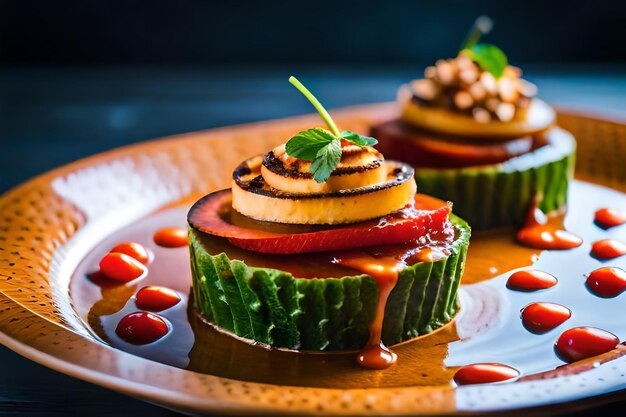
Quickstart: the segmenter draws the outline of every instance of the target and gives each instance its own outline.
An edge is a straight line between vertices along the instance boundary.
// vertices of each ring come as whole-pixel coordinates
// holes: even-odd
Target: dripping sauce
[[[336,263],[358,270],[374,278],[379,289],[378,303],[374,318],[369,327],[370,333],[366,345],[357,356],[357,362],[363,367],[377,370],[386,369],[396,363],[398,356],[383,344],[382,337],[382,330],[386,305],[389,295],[395,286],[400,272],[407,264],[390,257],[375,259],[370,255],[364,254],[349,254],[336,258]]]
[[[519,243],[526,246],[539,249],[558,250],[563,250],[572,249],[580,246],[583,242],[581,238],[567,231],[549,224],[547,217],[538,207],[538,197],[535,197],[532,202],[529,208],[524,225],[517,233],[517,239]]]

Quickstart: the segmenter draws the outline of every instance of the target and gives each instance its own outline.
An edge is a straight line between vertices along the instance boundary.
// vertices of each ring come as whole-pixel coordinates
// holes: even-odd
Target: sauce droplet
[[[530,269],[528,270],[523,270],[517,271],[510,276],[507,281],[507,287],[510,289],[520,291],[536,291],[550,288],[556,285],[558,281],[556,277],[546,272]]]
[[[593,257],[601,260],[612,259],[619,257],[626,254],[626,243],[613,239],[603,239],[592,244],[592,249],[591,253]]]
[[[381,370],[386,369],[396,363],[397,359],[397,355],[383,344],[381,341],[378,345],[369,344],[358,353],[357,358],[357,362],[363,367],[376,370]]]
[[[626,290],[626,271],[620,268],[614,267],[602,267],[590,273],[586,281],[587,288],[594,294],[601,297],[609,298],[616,297]]]
[[[116,245],[111,249],[110,253],[122,253],[131,257],[144,264],[147,264],[149,260],[149,255],[147,251],[144,246],[138,243],[134,242],[121,242]]]
[[[154,312],[158,312],[172,307],[180,302],[181,298],[176,292],[168,288],[157,286],[147,286],[140,289],[137,293],[135,303],[138,308]]]
[[[559,337],[556,343],[555,348],[558,355],[564,361],[569,363],[581,360],[608,352],[612,350],[618,345],[619,341],[618,337],[611,333],[601,329],[590,327],[577,327],[565,331]]]
[[[596,211],[594,219],[597,224],[604,228],[609,228],[621,225],[626,223],[626,213],[613,208],[601,208]]]
[[[147,268],[141,263],[135,259],[123,253],[107,253],[102,259],[99,264],[101,272],[108,278],[122,282],[128,282],[138,278],[145,274],[147,272]]]
[[[461,367],[454,376],[454,380],[458,386],[467,385],[491,383],[500,382],[516,378],[520,375],[519,371],[507,365],[496,363],[478,363]]]
[[[517,238],[518,242],[525,246],[538,249],[559,250],[571,249],[580,246],[583,242],[581,238],[571,233],[548,224],[546,215],[538,207],[538,197],[535,197],[530,205],[524,225],[517,233]]]
[[[154,241],[157,245],[168,248],[176,248],[186,246],[188,245],[188,236],[187,232],[184,228],[174,227],[167,227],[158,230],[154,235],[153,238]]]
[[[528,305],[522,309],[521,316],[523,324],[528,331],[535,333],[544,333],[557,327],[569,319],[572,313],[567,307],[558,304],[547,302],[536,302]]]
[[[146,312],[137,312],[126,315],[121,319],[116,328],[116,334],[126,342],[137,345],[142,345],[154,342],[165,336],[169,330],[167,323],[159,316],[155,314]]]

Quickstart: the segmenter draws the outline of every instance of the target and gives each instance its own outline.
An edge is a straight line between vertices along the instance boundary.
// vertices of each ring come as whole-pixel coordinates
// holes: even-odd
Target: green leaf
[[[338,138],[334,138],[328,145],[320,149],[312,163],[311,162],[310,170],[316,182],[321,183],[327,181],[333,171],[335,170],[341,159],[342,154],[340,141]]]
[[[502,76],[508,64],[508,60],[506,54],[501,49],[494,45],[490,44],[474,44],[471,48],[462,50],[485,71],[487,71],[494,75],[494,77],[498,78]]]
[[[375,138],[371,137],[363,136],[354,132],[348,131],[343,131],[341,134],[341,138],[348,141],[360,146],[372,146],[377,144],[379,142]]]
[[[329,145],[333,141],[337,140],[335,136],[326,130],[319,128],[312,128],[298,133],[289,140],[286,144],[286,151],[289,156],[300,159],[309,161],[313,161],[321,150]]]

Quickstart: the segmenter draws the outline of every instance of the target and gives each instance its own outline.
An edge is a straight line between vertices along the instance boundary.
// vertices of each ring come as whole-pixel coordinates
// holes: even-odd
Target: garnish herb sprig
[[[374,138],[360,135],[350,131],[339,131],[331,116],[323,106],[309,90],[292,75],[288,81],[297,88],[313,105],[327,125],[330,131],[320,128],[314,128],[299,132],[286,143],[286,154],[292,157],[304,160],[311,161],[310,170],[316,182],[321,183],[327,181],[331,174],[337,167],[341,159],[342,151],[341,140],[345,140],[360,146],[372,146],[378,143]]]
[[[501,77],[508,64],[508,59],[506,55],[501,49],[494,45],[485,43],[478,43],[481,37],[487,34],[491,31],[493,24],[492,20],[486,16],[479,16],[476,20],[465,39],[461,48],[460,53],[464,53],[481,67],[485,71],[490,72],[496,79]]]

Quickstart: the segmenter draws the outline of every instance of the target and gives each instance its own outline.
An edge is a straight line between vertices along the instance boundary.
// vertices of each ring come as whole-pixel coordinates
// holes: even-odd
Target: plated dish
[[[15,189],[1,198],[0,237],[0,341],[18,352],[55,369],[187,413],[279,413],[337,415],[447,414],[518,409],[541,412],[543,407],[610,394],[619,397],[626,385],[626,325],[622,317],[626,287],[626,203],[623,156],[617,140],[626,139],[626,125],[554,113],[498,47],[478,42],[486,27],[479,20],[457,56],[426,69],[424,78],[400,87],[398,102],[328,112],[306,87],[293,77],[289,81],[309,100],[319,115],[202,132],[117,150],[63,167]],[[572,179],[575,149],[579,148],[577,179]]]
[[[514,244],[513,231],[473,237],[459,294],[462,307],[454,322],[427,336],[392,347],[399,357],[395,366],[379,371],[364,369],[355,362],[355,352],[314,354],[268,349],[250,344],[218,331],[187,310],[191,277],[187,247],[164,247],[154,241],[155,232],[172,225],[185,230],[188,209],[207,191],[228,188],[233,168],[251,155],[267,152],[298,132],[319,123],[319,119],[307,117],[186,135],[99,155],[46,174],[3,197],[2,248],[17,247],[2,254],[2,276],[3,308],[0,322],[3,344],[54,369],[177,409],[196,412],[277,412],[338,414],[371,414],[442,413],[534,407],[582,399],[591,405],[596,395],[620,390],[624,364],[623,347],[600,356],[567,365],[554,353],[554,343],[566,329],[588,326],[601,328],[619,336],[625,333],[620,318],[622,296],[601,298],[586,289],[584,274],[608,265],[624,268],[623,257],[603,262],[590,256],[591,243],[609,238],[623,240],[621,226],[604,229],[594,224],[594,211],[609,204],[623,206],[625,197],[620,192],[575,181],[573,185],[565,227],[585,239],[583,246],[567,251],[540,251]],[[622,167],[616,154],[608,153],[626,133],[624,125],[561,114],[559,121],[577,135],[581,152],[577,177],[618,187]],[[116,327],[125,315],[145,311],[135,302],[140,289],[147,286],[168,287],[182,298],[175,306],[155,313],[167,321],[169,333],[154,344],[134,345],[116,337]],[[149,250],[148,272],[141,280],[127,284],[94,282],[87,276],[99,269],[99,262],[120,242],[135,241]],[[568,307],[574,314],[558,328],[540,335],[527,331],[518,311],[531,302],[550,302]],[[494,361],[514,368],[522,375],[509,383],[453,386],[453,376],[464,365]],[[393,114],[396,105],[388,104],[334,111],[336,123],[350,131],[363,132]],[[531,265],[558,278],[558,284],[541,292],[519,292],[506,287],[511,272]],[[240,149],[229,147],[234,135],[240,139]],[[599,168],[594,163],[597,157],[607,162]]]

